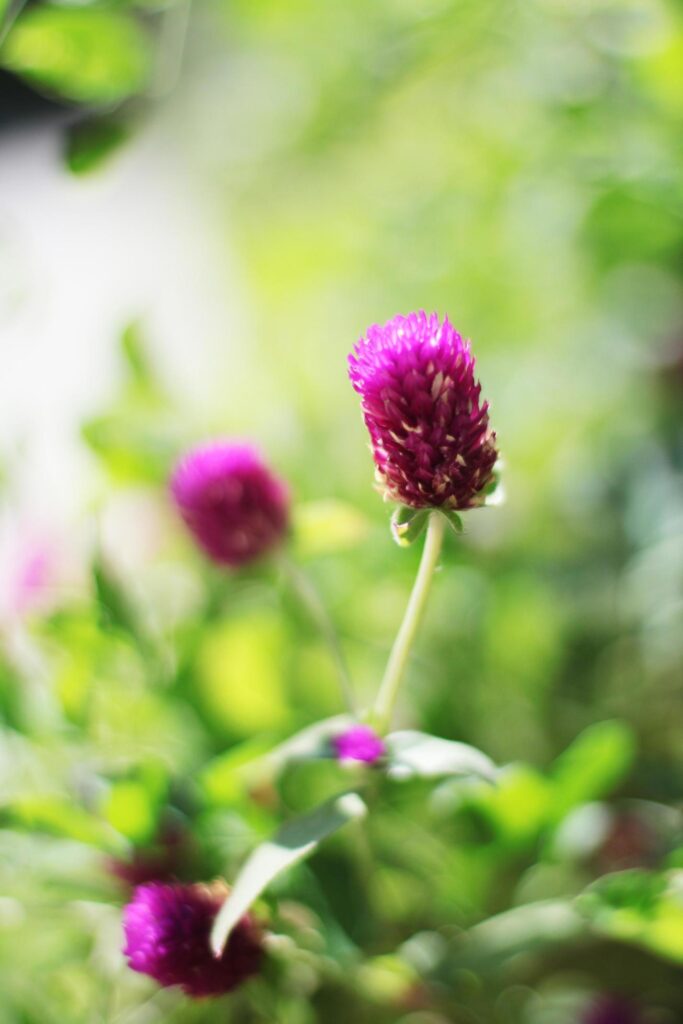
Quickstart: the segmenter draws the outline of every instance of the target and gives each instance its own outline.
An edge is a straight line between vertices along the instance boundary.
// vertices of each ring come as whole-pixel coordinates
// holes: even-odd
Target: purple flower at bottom
[[[217,441],[200,445],[183,456],[174,470],[170,484],[171,493],[183,519],[200,546],[213,561],[234,568],[239,568],[260,558],[274,549],[284,540],[289,520],[289,491],[287,485],[274,475],[255,448],[243,442]]]
[[[420,312],[395,317],[384,325],[372,325],[349,357],[349,374],[353,387],[361,396],[364,419],[369,432],[379,479],[388,498],[415,508],[440,507],[451,510],[464,510],[483,504],[498,455],[488,415],[488,403],[480,399],[480,386],[474,377],[475,361],[468,344],[446,319]]]
[[[374,763],[386,753],[386,747],[383,741],[371,727],[363,724],[353,725],[343,733],[336,736],[332,741],[337,757],[341,761],[359,761],[367,763]]]
[[[130,903],[124,909],[123,924],[126,942],[123,952],[132,970],[149,975],[163,987],[178,986],[190,997],[218,996],[231,991],[259,970],[262,957],[262,936],[249,917],[243,918],[233,931],[221,957],[215,958],[208,942],[214,919],[229,890],[224,883],[182,885],[154,882],[137,887]]]
[[[582,1019],[582,1024],[639,1024],[640,1015],[634,1005],[621,998],[610,995],[602,995],[595,999],[591,1004]]]

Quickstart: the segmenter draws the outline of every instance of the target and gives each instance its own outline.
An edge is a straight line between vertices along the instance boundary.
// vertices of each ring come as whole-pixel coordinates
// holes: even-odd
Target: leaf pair
[[[260,845],[249,857],[215,920],[211,936],[211,948],[219,957],[232,930],[253,903],[275,877],[315,851],[320,842],[349,822],[363,818],[368,810],[359,793],[347,792],[334,798],[309,814],[285,825],[274,838]],[[496,770],[489,758],[480,751],[465,744],[450,741],[416,731],[401,731],[386,736],[387,755],[386,770],[389,777],[400,780],[416,777],[426,778],[477,775],[491,781],[495,778]],[[265,757],[264,763],[276,773],[289,763],[329,756],[330,738],[350,723],[347,716],[338,716],[308,727]]]

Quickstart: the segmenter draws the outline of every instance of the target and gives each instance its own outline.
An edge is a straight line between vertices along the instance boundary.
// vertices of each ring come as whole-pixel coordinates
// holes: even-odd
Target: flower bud
[[[384,755],[386,751],[385,743],[369,725],[357,724],[350,727],[344,732],[334,737],[332,742],[337,758],[341,761],[359,761],[367,763],[374,763]]]

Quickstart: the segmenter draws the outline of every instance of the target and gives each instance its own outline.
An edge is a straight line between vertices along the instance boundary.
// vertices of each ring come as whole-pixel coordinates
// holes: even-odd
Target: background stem
[[[389,728],[400,684],[426,603],[433,574],[440,553],[446,521],[439,511],[431,511],[422,556],[415,581],[401,626],[395,639],[375,704],[373,717],[375,725],[382,734]]]
[[[289,582],[304,607],[319,630],[326,643],[335,666],[343,698],[347,708],[354,716],[357,714],[351,678],[336,630],[316,589],[306,574],[288,556],[283,556],[280,561]]]

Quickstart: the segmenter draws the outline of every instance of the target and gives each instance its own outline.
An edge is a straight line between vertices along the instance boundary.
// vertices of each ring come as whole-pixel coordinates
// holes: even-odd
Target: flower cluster
[[[488,403],[480,401],[480,386],[474,376],[475,361],[468,344],[446,319],[422,312],[395,317],[384,325],[372,325],[349,357],[349,373],[352,384],[361,397],[364,419],[369,431],[379,479],[387,498],[412,507],[464,510],[483,504],[497,458],[494,434],[489,424]]]
[[[492,480],[497,454],[486,402],[482,402],[469,346],[447,321],[419,312],[370,328],[349,359],[351,381],[360,395],[380,478],[387,496],[412,508],[458,510],[482,505]],[[211,933],[218,913],[229,892],[223,882],[204,885],[161,880],[174,872],[170,857],[146,857],[115,866],[116,873],[126,881],[146,880],[138,885],[124,913],[125,955],[132,970],[152,976],[161,986],[178,986],[191,998],[226,994],[259,970],[263,952],[263,935],[248,915],[235,926],[219,956],[213,956]],[[184,455],[173,472],[169,488],[182,518],[202,551],[217,564],[237,570],[274,552],[284,542],[289,523],[289,491],[285,483],[273,474],[256,449],[244,442],[218,441],[198,446]],[[388,759],[387,743],[370,725],[356,722],[333,737],[325,750],[342,763],[373,765]],[[391,657],[388,675],[394,695],[406,654],[400,650],[400,658]],[[400,631],[399,636],[412,636],[418,618]],[[355,814],[365,810],[362,800],[356,795]],[[429,574],[420,574],[422,588]]]
[[[182,517],[202,549],[214,562],[236,569],[258,560],[275,549],[284,540],[289,520],[289,491],[285,483],[275,476],[254,447],[242,442],[220,441],[202,445],[188,452],[177,465],[171,480],[171,492]]]
[[[132,969],[150,976],[163,986],[180,986],[187,995],[194,997],[215,996],[230,992],[258,971],[262,957],[262,942],[260,932],[250,918],[245,917],[233,931],[221,956],[215,958],[209,946],[209,936],[214,919],[228,892],[227,886],[220,882],[209,885],[152,882],[138,887],[124,912],[125,954]]]

